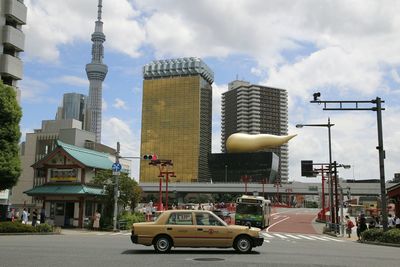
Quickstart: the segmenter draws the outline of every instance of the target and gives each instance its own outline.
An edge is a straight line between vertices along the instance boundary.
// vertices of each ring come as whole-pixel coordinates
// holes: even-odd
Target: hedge
[[[53,232],[53,226],[46,224],[40,224],[35,226],[24,224],[20,222],[0,222],[0,233],[23,233],[44,232]]]
[[[363,232],[362,235],[362,240],[365,241],[370,241],[386,243],[391,243],[400,244],[400,229],[391,229],[385,232],[384,233],[382,229],[374,228],[375,229],[370,229]]]

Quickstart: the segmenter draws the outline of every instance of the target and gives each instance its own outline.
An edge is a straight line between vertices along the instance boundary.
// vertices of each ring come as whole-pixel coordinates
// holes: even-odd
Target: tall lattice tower
[[[93,43],[92,48],[92,62],[86,65],[86,72],[90,83],[89,90],[88,104],[87,108],[86,117],[85,129],[96,134],[96,142],[101,143],[101,131],[102,109],[102,83],[104,80],[107,73],[108,69],[107,65],[103,64],[104,50],[103,43],[105,40],[105,36],[103,32],[103,22],[101,21],[102,9],[102,0],[99,0],[98,5],[98,15],[97,20],[95,23],[95,30],[91,37]]]

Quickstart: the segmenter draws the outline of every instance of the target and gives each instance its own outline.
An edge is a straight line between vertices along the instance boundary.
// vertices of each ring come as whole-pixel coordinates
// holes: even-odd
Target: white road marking
[[[268,234],[269,233],[262,233],[264,236],[269,238],[273,238],[273,236]]]
[[[264,240],[264,242],[269,243],[271,242],[268,240]]]
[[[96,235],[102,236],[107,234],[109,233],[96,233]]]
[[[345,242],[343,240],[332,238],[324,236],[324,238],[332,241],[341,242]]]
[[[325,241],[329,241],[321,237],[315,236],[310,236],[310,237],[320,240]]]
[[[299,237],[310,240],[316,240],[312,238],[307,236],[302,235],[298,235]]]
[[[266,229],[265,231],[268,232],[270,228],[277,224],[278,224],[290,218],[291,217],[287,217],[283,219],[274,223],[267,228]]]
[[[116,233],[111,234],[111,236],[119,235],[123,234],[118,232]]]
[[[282,239],[286,239],[289,238],[285,236],[280,234],[274,233],[274,235],[280,237]]]
[[[289,234],[285,234],[286,236],[296,239],[302,239],[294,235]]]

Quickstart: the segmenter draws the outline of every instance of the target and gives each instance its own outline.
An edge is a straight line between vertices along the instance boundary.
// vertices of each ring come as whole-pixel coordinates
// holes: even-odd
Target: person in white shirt
[[[395,227],[399,229],[400,229],[400,217],[396,217],[395,223]]]
[[[22,222],[23,224],[27,224],[28,220],[28,211],[27,213],[26,208],[24,208],[21,216]]]

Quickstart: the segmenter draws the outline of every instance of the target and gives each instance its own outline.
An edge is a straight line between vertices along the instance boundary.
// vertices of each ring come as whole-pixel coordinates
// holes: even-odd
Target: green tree
[[[19,156],[19,141],[21,135],[19,125],[22,116],[22,112],[16,98],[16,92],[12,87],[5,85],[0,80],[0,190],[8,189],[12,188],[16,184],[21,173],[21,164]]]
[[[126,173],[122,173],[119,177],[119,185],[120,195],[118,199],[118,205],[125,209],[130,208],[128,209],[133,210],[139,201],[140,203],[142,191],[137,182],[129,177]],[[113,176],[111,170],[100,170],[93,179],[93,183],[96,185],[100,185],[105,188],[106,194],[103,198],[105,211],[106,215],[112,216],[113,212],[114,204],[114,194],[115,176]]]

